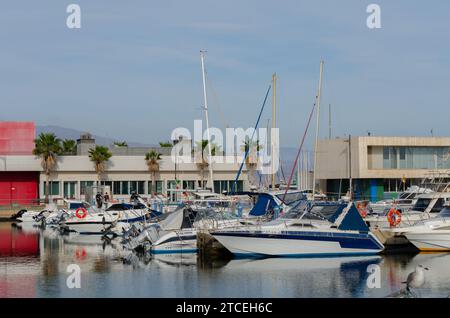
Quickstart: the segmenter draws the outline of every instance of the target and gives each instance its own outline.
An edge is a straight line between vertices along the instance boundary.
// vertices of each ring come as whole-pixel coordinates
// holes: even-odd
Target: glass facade
[[[88,189],[90,187],[95,187],[98,183],[95,181],[88,181],[84,180],[82,181],[63,181],[65,182],[53,181],[50,182],[50,195],[62,195],[66,198],[77,198],[78,195],[87,195]],[[141,195],[150,195],[152,191],[152,181],[130,181],[102,181],[101,186],[109,186],[112,195],[129,195],[134,192],[135,192]],[[194,190],[201,187],[201,182],[197,180],[185,180],[183,181],[167,180],[168,181],[156,180],[156,193],[161,194],[165,193],[170,195],[178,191],[175,190]],[[214,180],[214,188],[215,192],[220,193],[224,191],[231,191],[233,186],[234,180]],[[238,180],[236,191],[243,191],[244,184],[242,180]],[[44,181],[44,194],[46,189]],[[204,183],[205,187],[207,183],[205,179]]]
[[[145,181],[131,181],[129,182],[130,186],[130,193],[136,192],[138,194],[145,194],[145,190],[144,185],[145,187]]]
[[[63,186],[64,190],[64,198],[70,198],[68,199],[75,198],[76,194],[76,188],[77,182],[64,182]]]
[[[379,147],[382,148],[382,160],[376,160],[376,151],[373,149],[369,149],[369,168],[372,169],[450,169],[450,147],[414,147],[392,146]]]
[[[87,187],[92,187],[94,185],[94,181],[80,181],[80,194],[82,195],[86,195],[86,191]]]
[[[114,181],[113,184],[113,194],[115,194],[119,195],[123,194],[127,195],[130,194],[129,183],[131,182],[127,181]]]
[[[195,190],[195,181],[183,181],[183,189],[191,190]]]
[[[223,193],[221,192],[227,191],[227,192],[231,191],[233,186],[234,180],[217,180],[215,181],[214,182],[214,192],[219,193]],[[242,180],[238,180],[236,184],[236,188],[235,191],[238,192],[242,192],[243,190],[243,182]]]
[[[156,193],[161,194],[159,193],[163,193],[163,181],[156,181]],[[148,183],[148,194],[151,194],[152,188],[152,183],[150,180]]]
[[[59,182],[57,181],[50,181],[49,184],[49,195],[60,195],[59,186]],[[47,188],[46,186],[46,182],[44,182],[44,195],[46,195]]]

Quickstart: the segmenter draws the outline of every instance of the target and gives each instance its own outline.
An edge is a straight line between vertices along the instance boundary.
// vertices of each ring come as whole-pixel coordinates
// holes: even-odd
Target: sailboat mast
[[[276,83],[277,77],[275,72],[272,77],[273,86],[273,90],[272,113],[272,124],[273,132],[275,131],[276,127]],[[272,190],[274,190],[276,181],[275,176],[275,162],[274,162],[276,158],[275,153],[275,146],[276,148],[274,137],[272,133],[271,136],[271,140],[272,148],[271,150],[272,158],[271,162],[272,166]]]
[[[312,198],[314,201],[315,197],[316,182],[317,164],[317,160],[318,154],[317,152],[318,148],[320,117],[320,104],[321,98],[322,84],[323,68],[324,62],[323,59],[320,63],[320,69],[319,82],[317,98],[316,104],[317,108],[316,130],[315,142],[314,155],[314,160],[313,179]]]
[[[204,61],[204,56],[206,51],[201,50],[200,52],[201,58],[202,74],[203,86],[204,106],[206,122],[206,128],[208,145],[209,167],[209,179],[211,188],[214,193],[213,171],[212,164],[212,157],[211,142],[209,126],[208,106],[207,101],[206,80],[205,68]],[[203,189],[203,184],[202,187]]]

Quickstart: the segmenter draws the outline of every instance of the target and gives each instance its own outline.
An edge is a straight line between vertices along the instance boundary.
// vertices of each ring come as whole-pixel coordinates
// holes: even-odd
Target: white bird
[[[410,288],[418,288],[422,286],[424,284],[425,280],[425,271],[423,270],[429,270],[429,268],[425,267],[422,266],[424,265],[418,265],[415,269],[415,271],[410,273],[407,278],[406,282],[402,282],[407,284],[406,289],[409,293],[410,291],[411,293]]]

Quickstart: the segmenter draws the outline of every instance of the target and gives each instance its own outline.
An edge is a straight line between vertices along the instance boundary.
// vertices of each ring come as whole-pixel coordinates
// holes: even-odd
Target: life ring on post
[[[86,217],[87,215],[87,210],[84,208],[81,207],[76,210],[75,214],[77,218],[82,219]]]
[[[387,215],[387,219],[391,227],[395,227],[400,224],[402,216],[401,212],[395,208],[391,208],[388,214]]]

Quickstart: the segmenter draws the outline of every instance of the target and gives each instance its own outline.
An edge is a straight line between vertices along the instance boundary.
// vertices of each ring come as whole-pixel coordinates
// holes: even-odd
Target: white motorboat
[[[134,236],[124,233],[124,244],[130,249],[134,249],[141,247],[153,254],[197,253],[197,230],[192,226],[197,212],[184,205],[169,214],[162,220],[158,223],[145,224],[141,230],[134,231],[139,235]]]
[[[52,203],[46,206],[44,210],[38,211],[29,211],[24,209],[19,211],[10,218],[20,222],[29,223],[39,224],[44,220],[42,219],[52,218],[58,215],[58,213],[60,210],[56,204]],[[63,201],[64,205],[63,209],[69,213],[73,212],[79,208],[83,208],[87,209],[90,205],[84,201],[72,200],[68,200],[64,199]]]
[[[402,210],[397,206],[392,206],[392,210],[398,210],[401,214],[401,219],[397,227],[412,226],[415,222],[431,218],[437,215],[448,202],[450,202],[450,192],[434,192],[419,195],[416,199],[416,202],[410,210]],[[369,215],[364,219],[371,229],[380,228],[388,228],[392,227],[388,219],[390,209],[384,211],[384,213],[377,215]]]
[[[235,201],[231,207],[223,209],[219,205],[212,208],[194,206],[191,208],[196,209],[197,213],[196,219],[194,225],[196,229],[208,230],[235,227],[245,225],[254,225],[270,221],[279,217],[281,213],[286,212],[301,201],[305,201],[307,197],[304,191],[292,190],[287,191],[253,192],[241,192],[233,194],[233,201],[237,196],[241,199]],[[252,201],[252,205],[246,208],[242,202]],[[251,198],[243,201],[242,197]]]
[[[374,203],[370,202],[368,205],[369,210],[371,210],[373,214],[386,214],[386,212],[393,207],[402,211],[406,211],[412,209],[416,203],[419,195],[431,193],[435,192],[432,189],[414,186],[409,187],[403,192],[398,195],[399,198],[382,200]]]
[[[324,202],[301,202],[280,218],[260,226],[241,227],[233,229],[216,230],[211,232],[212,236],[231,252],[237,256],[252,257],[264,256],[277,257],[297,257],[359,255],[368,255],[380,253],[384,248],[380,241],[370,232],[353,203],[343,204]]]
[[[161,215],[161,213],[150,209],[143,204],[138,202],[133,203],[135,204],[121,203],[114,204],[104,210],[88,209],[77,210],[60,223],[60,227],[68,231],[74,231],[83,234],[104,234],[108,231],[118,234],[130,224],[138,222],[144,222],[156,219]]]
[[[450,251],[450,206],[446,206],[435,218],[422,222],[419,222],[414,226],[402,229],[402,234],[417,248],[421,251],[429,251],[433,252]]]
[[[395,217],[395,223],[393,222],[392,215],[390,218],[389,211],[386,215],[372,216],[366,217],[365,220],[371,229],[383,243],[385,245],[406,245],[410,243],[408,239],[403,234],[403,229],[414,225],[418,222],[422,222],[436,217],[443,208],[450,203],[450,192],[435,192],[418,196],[417,201],[411,210],[407,211],[403,211],[399,214],[400,218]],[[395,212],[395,208],[392,210]]]

